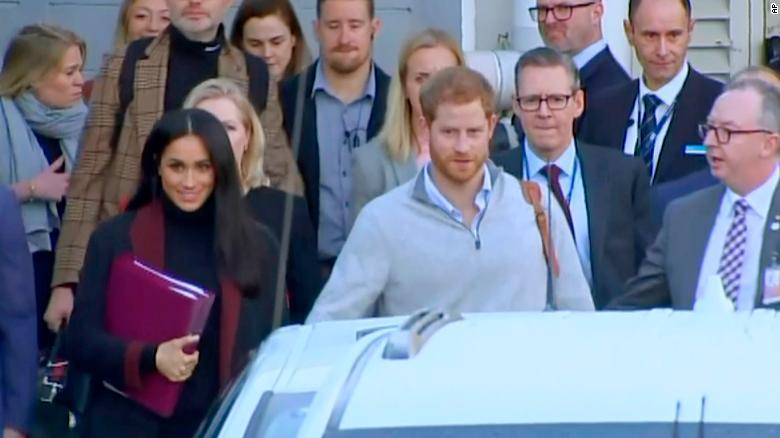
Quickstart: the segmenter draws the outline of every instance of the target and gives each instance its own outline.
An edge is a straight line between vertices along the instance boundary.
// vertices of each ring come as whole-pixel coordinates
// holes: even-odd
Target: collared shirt
[[[759,287],[757,283],[760,269],[759,263],[765,226],[775,189],[780,179],[780,171],[776,168],[768,179],[760,186],[744,197],[749,206],[746,215],[747,238],[741,276],[736,305],[737,310],[753,310],[755,303],[756,295]],[[715,223],[711,232],[702,262],[696,293],[697,298],[702,294],[708,278],[713,275],[717,275],[727,233],[733,219],[734,205],[741,197],[731,190],[727,189],[722,199]]]
[[[640,77],[638,98],[635,101],[631,116],[632,124],[628,129],[625,137],[624,152],[629,155],[636,155],[637,143],[641,121],[639,111],[644,111],[644,106],[642,102],[644,96],[648,94],[655,94],[662,102],[656,109],[655,114],[656,122],[659,123],[677,98],[687,78],[689,71],[689,67],[686,59],[681,69],[673,79],[659,89],[654,91],[650,90],[645,83],[644,77]],[[655,176],[662,147],[668,130],[674,116],[673,112],[680,108],[675,108],[670,115],[656,137],[653,152],[653,172],[651,181]]]
[[[469,228],[473,234],[478,240],[479,232],[478,226],[488,204],[492,188],[492,183],[489,171],[487,165],[483,164],[483,182],[482,187],[475,197],[474,203],[478,210],[477,214],[469,227],[465,224],[463,213],[452,204],[438,189],[431,175],[431,169],[432,163],[430,162],[425,166],[424,175],[425,189],[428,196],[433,203],[445,211],[451,218]]]
[[[573,225],[578,254],[584,274],[591,287],[593,283],[592,268],[590,254],[589,227],[584,185],[581,167],[578,162],[578,169],[572,182],[575,165],[577,159],[575,143],[573,139],[563,154],[550,164],[556,164],[561,170],[559,182],[565,197],[571,192],[571,197],[568,201]],[[548,182],[542,171],[547,165],[546,161],[539,157],[530,146],[526,138],[524,145],[524,155],[527,165],[523,172],[528,172],[527,177],[547,188]]]
[[[603,39],[601,39],[587,47],[577,54],[573,56],[573,60],[578,69],[578,70],[582,70],[586,64],[587,64],[600,52],[607,47],[607,42]]]
[[[316,68],[312,94],[316,107],[317,136],[319,147],[320,173],[320,194],[318,236],[318,249],[321,260],[336,257],[339,253],[352,226],[352,216],[350,207],[352,188],[352,150],[368,141],[367,130],[376,91],[374,68],[373,65],[362,96],[351,103],[343,103],[335,94],[326,79],[321,60]]]

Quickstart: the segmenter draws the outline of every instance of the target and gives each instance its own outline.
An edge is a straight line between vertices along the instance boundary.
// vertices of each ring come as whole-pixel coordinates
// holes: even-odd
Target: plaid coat
[[[94,83],[90,104],[90,112],[82,139],[79,159],[71,176],[61,233],[58,243],[52,285],[56,286],[77,283],[90,235],[98,223],[120,213],[120,207],[135,194],[140,178],[140,165],[143,146],[154,125],[163,113],[168,62],[170,53],[170,36],[165,32],[147,47],[145,53],[136,63],[133,99],[127,108],[116,148],[112,148],[110,143],[115,126],[115,119],[119,106],[119,79],[125,51],[121,49],[107,56],[100,72]],[[295,193],[302,193],[302,181],[282,128],[282,114],[278,101],[277,85],[270,80],[267,107],[260,117],[266,137],[265,168],[272,186]],[[226,44],[219,57],[219,76],[233,80],[247,93],[248,79],[244,54],[236,48]]]

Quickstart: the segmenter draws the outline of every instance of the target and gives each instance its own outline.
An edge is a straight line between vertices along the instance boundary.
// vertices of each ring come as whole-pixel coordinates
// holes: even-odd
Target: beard
[[[370,59],[370,52],[363,54],[356,51],[351,53],[339,53],[335,56],[330,56],[326,61],[329,68],[338,73],[344,75],[352,74],[366,64]]]

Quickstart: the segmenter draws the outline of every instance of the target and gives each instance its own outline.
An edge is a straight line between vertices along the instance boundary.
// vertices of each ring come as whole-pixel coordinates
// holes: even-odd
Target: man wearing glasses
[[[626,34],[643,69],[641,78],[625,84],[610,88],[591,96],[578,133],[579,138],[593,144],[608,146],[642,158],[652,183],[656,184],[681,178],[706,166],[705,153],[697,133],[697,124],[707,116],[713,102],[722,89],[722,84],[704,76],[687,64],[687,53],[694,25],[691,15],[690,0],[629,0],[629,17],[624,23]]]
[[[593,146],[575,140],[572,127],[574,119],[583,112],[584,94],[580,87],[577,69],[569,56],[548,47],[541,47],[525,53],[516,64],[516,97],[513,108],[527,135],[523,146],[496,155],[493,161],[518,179],[529,179],[549,187],[562,209],[575,241],[581,266],[590,286],[596,309],[602,309],[614,298],[622,293],[625,282],[635,274],[655,233],[651,212],[649,181],[641,160],[605,148]]]
[[[778,191],[780,151],[780,93],[777,87],[756,78],[733,82],[716,101],[706,123],[699,125],[711,171],[721,184],[701,190],[672,202],[666,210],[663,226],[656,241],[649,249],[637,276],[627,283],[627,293],[610,304],[609,308],[626,309],[665,307],[690,310],[697,301],[717,296],[730,307],[748,311],[758,307],[776,307],[779,296],[770,289],[765,293],[765,273],[780,250],[780,195]]]
[[[571,56],[580,72],[581,84],[586,93],[592,93],[607,87],[630,81],[630,78],[613,56],[603,37],[602,28],[602,19],[604,12],[603,0],[537,0],[535,7],[529,8],[531,18],[538,23],[539,31],[546,46],[556,49]]]
[[[580,73],[581,85],[587,96],[607,87],[629,82],[630,78],[615,59],[603,38],[601,23],[604,7],[601,0],[590,1],[578,0],[537,0],[536,6],[529,8],[530,17],[536,22],[545,45],[567,54],[572,57]],[[494,140],[494,150],[509,150],[513,145],[508,144],[510,136],[499,131]],[[521,124],[517,117],[512,117],[512,125],[517,134],[518,144],[522,145],[525,137]]]

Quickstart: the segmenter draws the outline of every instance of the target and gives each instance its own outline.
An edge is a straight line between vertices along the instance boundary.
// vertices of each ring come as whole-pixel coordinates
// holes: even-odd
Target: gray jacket
[[[386,143],[377,136],[366,144],[356,149],[352,156],[353,182],[352,203],[353,223],[358,214],[367,203],[379,196],[414,178],[418,170],[415,155],[411,154],[407,160],[400,162],[393,159],[389,154]]]

